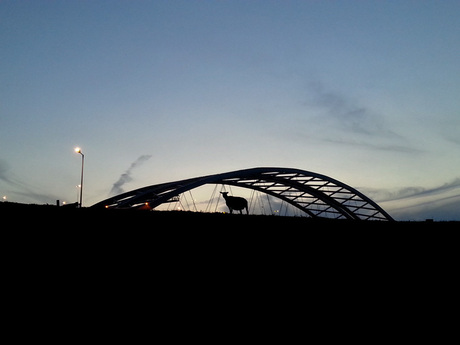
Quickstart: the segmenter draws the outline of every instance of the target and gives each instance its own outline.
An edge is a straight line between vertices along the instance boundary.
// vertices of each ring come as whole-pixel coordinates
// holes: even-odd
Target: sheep
[[[246,209],[246,213],[248,214],[248,203],[246,199],[240,197],[236,197],[228,196],[228,192],[220,192],[223,196],[229,209],[231,214],[233,213],[233,210],[239,210],[241,215],[243,209]]]

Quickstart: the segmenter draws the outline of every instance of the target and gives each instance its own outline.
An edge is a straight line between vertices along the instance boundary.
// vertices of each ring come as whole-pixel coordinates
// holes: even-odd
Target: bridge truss
[[[220,184],[247,188],[261,192],[282,200],[301,210],[308,216],[314,218],[326,218],[360,220],[372,220],[393,221],[392,217],[373,201],[355,189],[341,182],[324,175],[302,170],[290,168],[279,168],[262,167],[241,170],[218,174],[153,185],[130,191],[104,200],[91,207],[98,208],[135,208],[148,204],[150,208],[154,208],[164,203],[170,202],[180,194],[207,184]]]

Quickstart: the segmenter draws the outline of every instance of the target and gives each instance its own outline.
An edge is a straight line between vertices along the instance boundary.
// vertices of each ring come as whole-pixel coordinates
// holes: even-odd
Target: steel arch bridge
[[[182,193],[207,184],[220,184],[247,188],[271,195],[288,203],[301,210],[308,216],[314,218],[326,218],[360,220],[372,220],[393,221],[392,217],[373,201],[355,189],[335,179],[317,173],[291,168],[262,167],[234,171],[230,172],[187,179],[178,181],[152,185],[127,192],[104,200],[92,206],[94,208],[135,208],[147,204],[150,208],[154,208],[164,203],[169,202]]]

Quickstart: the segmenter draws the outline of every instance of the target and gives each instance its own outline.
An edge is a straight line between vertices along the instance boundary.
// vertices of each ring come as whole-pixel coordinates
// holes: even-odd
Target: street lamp
[[[83,184],[83,180],[84,162],[84,155],[82,152],[80,147],[76,147],[75,150],[75,152],[81,154],[82,158],[81,173],[80,193],[80,197],[79,206],[81,209],[82,205],[82,198]]]
[[[78,203],[80,191],[81,185],[76,185],[76,190],[77,198],[76,196],[77,203]]]

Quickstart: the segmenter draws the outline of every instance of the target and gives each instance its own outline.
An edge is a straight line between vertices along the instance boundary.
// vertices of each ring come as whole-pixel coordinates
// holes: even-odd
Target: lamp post
[[[83,181],[84,163],[84,155],[81,150],[81,148],[77,147],[75,148],[75,152],[81,154],[82,158],[81,173],[80,193],[80,197],[79,206],[81,209],[82,205],[82,197],[83,185]]]

